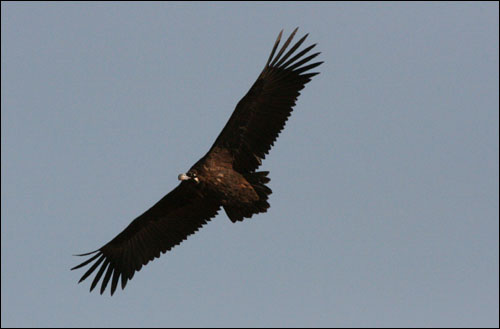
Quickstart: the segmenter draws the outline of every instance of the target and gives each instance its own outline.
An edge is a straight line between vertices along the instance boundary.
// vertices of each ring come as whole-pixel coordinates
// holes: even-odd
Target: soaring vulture
[[[123,289],[134,274],[150,261],[176,246],[213,218],[222,206],[231,221],[236,222],[267,211],[270,206],[267,199],[272,190],[265,185],[270,181],[267,171],[256,171],[282,130],[302,89],[318,72],[309,72],[323,62],[310,62],[320,53],[308,54],[315,44],[300,51],[296,51],[306,39],[307,34],[286,51],[298,29],[296,28],[276,54],[283,30],[277,37],[266,65],[248,92],[239,102],[229,120],[206,155],[194,164],[187,173],[179,175],[180,184],[148,210],[134,220],[117,236],[98,250],[77,256],[93,256],[71,270],[89,265],[90,267],[81,278],[80,283],[97,270],[89,291],[92,291],[102,278],[100,291],[102,295],[111,279],[111,296],[115,292],[119,279]]]

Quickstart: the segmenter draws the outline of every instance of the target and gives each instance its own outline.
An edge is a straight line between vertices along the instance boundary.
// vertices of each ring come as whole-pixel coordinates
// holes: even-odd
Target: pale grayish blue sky
[[[215,3],[8,3],[2,3],[1,39],[2,247],[2,326],[53,326],[57,327],[138,326],[152,327],[210,326],[499,326],[498,166],[499,48],[498,3]],[[71,255],[100,248],[177,184],[177,174],[186,170],[207,150],[262,68],[278,33],[284,27],[286,35],[295,27],[322,51],[320,73],[303,91],[293,115],[262,168],[271,172],[271,211],[233,225],[223,213],[184,243],[138,272],[126,289],[112,296],[88,292],[90,282],[76,284],[82,273],[68,270],[82,260]]]

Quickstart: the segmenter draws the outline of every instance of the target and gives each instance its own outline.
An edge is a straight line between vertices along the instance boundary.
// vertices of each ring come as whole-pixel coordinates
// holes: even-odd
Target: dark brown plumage
[[[269,207],[268,198],[272,191],[265,185],[271,180],[267,177],[268,172],[256,172],[284,126],[300,93],[299,92],[318,72],[308,72],[323,62],[310,63],[320,52],[305,56],[316,44],[295,53],[307,35],[286,51],[297,30],[295,29],[276,55],[282,32],[279,34],[265,67],[249,91],[239,102],[229,120],[206,155],[193,165],[187,173],[179,175],[180,184],[147,211],[130,223],[128,227],[108,243],[96,251],[78,256],[93,256],[71,270],[91,265],[79,281],[83,281],[95,271],[98,271],[91,283],[91,292],[102,278],[101,295],[111,280],[111,296],[121,279],[122,290],[136,272],[149,262],[177,245],[213,218],[222,206],[232,222],[240,221],[257,213],[266,212]]]

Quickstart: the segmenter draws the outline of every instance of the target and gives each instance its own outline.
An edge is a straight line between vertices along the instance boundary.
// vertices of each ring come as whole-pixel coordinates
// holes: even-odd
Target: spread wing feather
[[[126,285],[128,280],[146,264],[180,243],[213,218],[217,213],[220,207],[217,202],[199,194],[197,190],[187,183],[183,182],[143,214],[130,223],[129,226],[108,243],[94,252],[78,255],[79,256],[92,256],[71,270],[77,269],[92,264],[90,268],[84,273],[79,282],[83,281],[99,268],[92,282],[90,290],[94,289],[103,276],[100,292],[102,295],[111,279],[111,296],[115,291],[121,277],[122,290]]]
[[[300,47],[307,37],[307,33],[285,53],[297,31],[296,28],[274,57],[282,36],[282,30],[274,45],[269,58],[263,70],[246,95],[239,101],[234,112],[216,140],[210,151],[216,148],[226,148],[233,154],[233,168],[240,172],[253,172],[260,166],[261,160],[265,158],[284,126],[302,89],[319,72],[308,72],[324,62],[309,62],[321,53],[318,52],[303,58],[315,45],[311,45],[294,55],[295,51]]]

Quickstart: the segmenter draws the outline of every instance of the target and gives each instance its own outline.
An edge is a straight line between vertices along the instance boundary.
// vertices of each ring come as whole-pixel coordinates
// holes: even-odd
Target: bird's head
[[[199,183],[199,179],[196,174],[196,173],[189,171],[190,172],[179,174],[178,176],[178,180],[183,181],[191,180],[195,182],[195,183]]]

